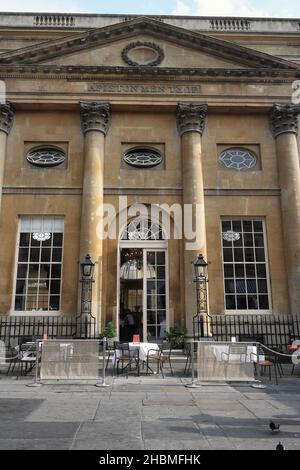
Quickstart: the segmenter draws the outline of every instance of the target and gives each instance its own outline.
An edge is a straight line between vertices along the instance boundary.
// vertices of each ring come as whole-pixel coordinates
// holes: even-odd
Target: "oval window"
[[[64,150],[54,147],[45,146],[41,147],[35,148],[29,151],[26,158],[28,162],[32,165],[40,167],[54,167],[59,165],[65,162],[66,158],[66,154]]]
[[[151,168],[157,166],[161,164],[163,160],[161,153],[157,150],[148,148],[136,148],[128,150],[125,154],[123,158],[125,163],[129,165],[134,167],[145,168]]]
[[[249,150],[241,148],[232,148],[226,150],[221,153],[220,157],[220,161],[223,166],[228,169],[233,169],[238,171],[249,170],[255,167],[257,163],[257,158],[255,154]]]

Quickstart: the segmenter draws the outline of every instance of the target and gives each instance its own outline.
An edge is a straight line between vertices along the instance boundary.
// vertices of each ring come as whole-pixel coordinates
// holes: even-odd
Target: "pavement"
[[[277,385],[264,378],[265,389],[252,388],[250,384],[207,383],[195,388],[185,388],[191,379],[183,376],[183,366],[176,363],[175,378],[167,372],[164,379],[159,375],[144,376],[138,377],[134,375],[113,377],[108,376],[107,381],[111,386],[98,389],[93,383],[49,382],[36,389],[26,386],[33,381],[33,376],[18,378],[0,374],[0,450],[127,450],[274,450],[280,440],[287,450],[300,450],[300,385],[299,368],[292,377],[289,370]],[[271,432],[269,425],[271,420],[280,425],[280,431]]]

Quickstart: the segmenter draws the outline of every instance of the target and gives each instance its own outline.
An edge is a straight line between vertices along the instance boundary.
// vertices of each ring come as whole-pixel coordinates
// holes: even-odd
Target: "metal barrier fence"
[[[106,383],[107,351],[107,338],[100,340],[72,340],[74,339],[36,341],[35,378],[34,382],[27,384],[28,387],[38,387],[42,386],[41,380],[68,380],[83,381],[92,380],[97,382],[95,386],[101,388],[105,388],[111,386]],[[98,382],[100,375],[100,369],[102,369],[101,382]],[[102,364],[100,362],[102,353]]]
[[[41,358],[40,375],[41,380],[98,380],[100,363],[99,358],[100,353],[98,340],[74,340],[48,340],[43,342]]]
[[[257,348],[255,344],[251,343],[208,342],[197,342],[197,375],[198,381],[221,381],[248,382],[255,381],[254,372],[254,361],[257,357]]]
[[[257,341],[270,347],[286,350],[288,345],[296,339],[300,339],[300,316],[286,315],[213,315],[205,318],[195,315],[193,323],[194,339],[197,340],[206,336],[211,336],[217,341],[231,341],[231,337],[235,337],[237,341]]]
[[[50,339],[62,337],[71,338],[91,339],[96,338],[97,332],[97,328],[96,319],[91,316],[86,317],[64,316],[0,316],[0,340],[4,342],[7,346],[12,346],[24,342],[29,339],[42,338],[45,334]]]
[[[196,388],[200,387],[207,382],[257,382],[255,375],[254,362],[257,358],[258,349],[257,348],[258,344],[254,342],[246,342],[242,343],[232,342],[226,342],[206,341],[202,339],[198,341],[191,340],[191,364],[192,382],[185,385],[188,388]]]

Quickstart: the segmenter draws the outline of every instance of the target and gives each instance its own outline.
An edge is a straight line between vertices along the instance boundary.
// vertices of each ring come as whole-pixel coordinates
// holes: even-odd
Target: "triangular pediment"
[[[44,62],[46,64],[66,65],[71,66],[95,66],[118,67],[124,67],[131,65],[131,59],[136,59],[136,64],[140,62],[140,66],[148,58],[144,56],[153,54],[154,60],[161,53],[162,57],[157,62],[156,66],[172,68],[178,67],[183,68],[195,67],[214,68],[242,68],[242,66],[234,62],[217,57],[201,51],[189,48],[175,42],[153,37],[151,34],[139,34],[131,39],[125,38],[113,43],[88,48],[83,51],[77,51],[73,53],[54,58]]]
[[[143,63],[143,54],[156,54],[159,58],[154,65],[158,67],[167,68],[225,68],[235,69],[242,68],[299,70],[299,65],[264,53],[258,52],[242,46],[206,35],[180,28],[145,17],[141,17],[133,20],[66,37],[41,43],[36,45],[0,54],[0,65],[43,64],[47,65],[90,66],[125,67],[131,66],[148,67],[152,64]],[[141,56],[141,62],[133,63],[136,54]]]

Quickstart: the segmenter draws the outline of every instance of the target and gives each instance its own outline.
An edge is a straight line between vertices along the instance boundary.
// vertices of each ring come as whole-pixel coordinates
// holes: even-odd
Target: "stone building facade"
[[[93,314],[101,325],[113,320],[123,338],[136,332],[145,339],[160,337],[169,326],[179,323],[190,328],[196,310],[192,263],[201,252],[209,263],[209,311],[213,314],[295,314],[300,312],[300,183],[297,133],[300,108],[297,98],[300,76],[300,24],[298,20],[118,16],[100,15],[0,14],[0,78],[6,91],[0,106],[0,184],[1,188],[0,251],[0,311],[2,315],[76,315],[80,309],[80,262],[88,253],[96,263],[93,293]],[[187,218],[198,224],[196,242],[187,250],[188,237],[183,229],[183,238],[175,234],[182,229],[172,214],[170,238],[162,219],[143,215],[124,217],[124,213],[134,204],[190,207]],[[117,210],[108,227],[110,231],[117,227],[116,236],[103,239],[103,204],[109,204]]]

